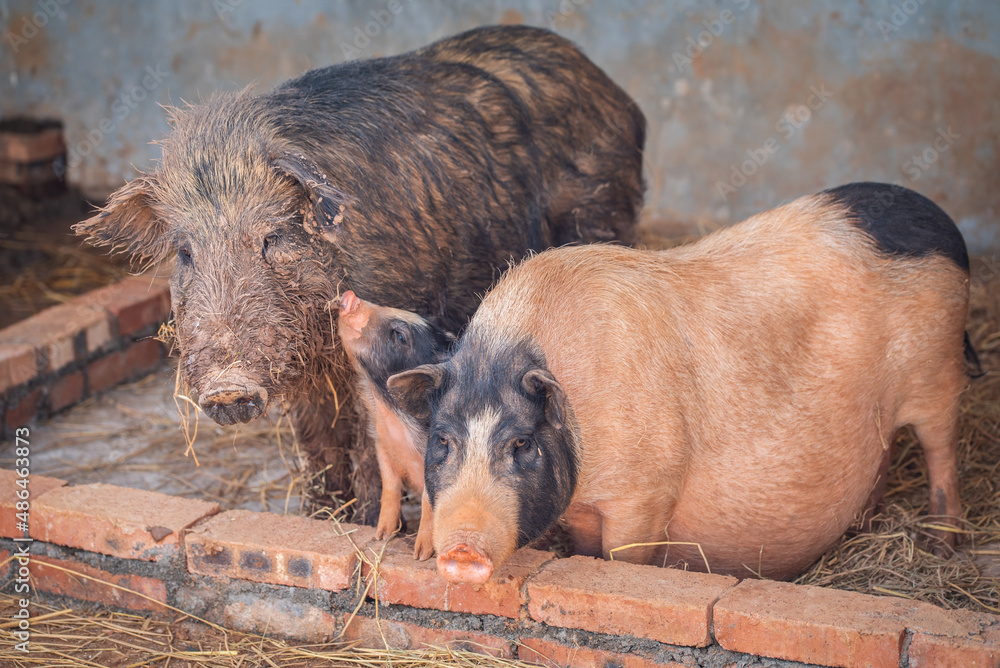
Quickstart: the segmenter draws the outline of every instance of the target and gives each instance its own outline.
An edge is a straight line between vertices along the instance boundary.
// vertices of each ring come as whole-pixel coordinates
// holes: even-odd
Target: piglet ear
[[[347,196],[332,185],[328,176],[322,171],[317,163],[305,155],[298,153],[290,153],[277,156],[273,162],[277,168],[297,182],[302,189],[307,199],[307,204],[302,212],[304,228],[311,234],[318,234],[332,243],[336,241],[339,228],[343,221],[348,201]]]
[[[419,422],[423,424],[428,424],[430,420],[431,404],[431,393],[440,387],[445,375],[445,370],[442,364],[429,364],[417,367],[411,370],[395,374],[388,379],[387,385],[390,395],[399,407]]]
[[[163,259],[171,251],[166,223],[155,215],[152,206],[154,199],[154,175],[141,175],[113,193],[105,207],[99,209],[96,215],[73,226],[74,233],[88,237],[87,241],[96,246],[111,246],[113,250],[120,250],[154,263]]]
[[[548,370],[540,368],[535,368],[526,372],[522,378],[522,387],[530,397],[544,395],[546,417],[555,429],[562,429],[564,424],[567,410],[565,394],[562,387]]]

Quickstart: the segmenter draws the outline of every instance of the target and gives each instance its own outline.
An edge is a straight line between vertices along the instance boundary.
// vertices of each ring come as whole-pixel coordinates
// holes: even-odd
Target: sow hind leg
[[[924,420],[914,420],[913,426],[924,452],[928,471],[930,499],[929,512],[934,522],[958,528],[962,511],[958,483],[957,459],[958,421],[958,404],[959,390],[949,397],[943,397],[933,412],[928,413]],[[942,530],[932,530],[931,535],[939,542],[934,549],[935,553],[945,557],[955,545],[955,533]]]

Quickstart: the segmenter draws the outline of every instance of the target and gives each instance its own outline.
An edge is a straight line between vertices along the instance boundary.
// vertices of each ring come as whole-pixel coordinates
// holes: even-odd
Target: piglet
[[[539,254],[509,271],[487,295],[449,360],[395,375],[387,383],[391,394],[427,432],[426,490],[434,512],[434,542],[439,572],[450,582],[484,583],[511,554],[561,518],[580,553],[633,562],[674,565],[743,577],[792,578],[830,548],[878,495],[895,433],[912,424],[926,455],[930,486],[929,513],[953,525],[961,513],[956,470],[957,406],[967,379],[963,355],[974,356],[964,334],[968,297],[969,263],[963,238],[951,219],[931,201],[905,188],[860,182],[811,195],[716,232],[693,244],[659,252],[604,245],[559,248]]]
[[[422,512],[413,556],[421,561],[433,556],[432,527],[432,510],[424,485],[424,454],[427,436],[408,414],[402,412],[387,391],[386,382],[390,376],[423,364],[439,362],[445,358],[455,337],[415,313],[371,304],[359,298],[351,291],[346,291],[340,298],[338,324],[339,339],[357,373],[360,394],[367,408],[370,429],[373,433],[382,486],[381,504],[376,531],[377,538],[386,538],[394,532],[400,524],[403,481],[422,497]]]

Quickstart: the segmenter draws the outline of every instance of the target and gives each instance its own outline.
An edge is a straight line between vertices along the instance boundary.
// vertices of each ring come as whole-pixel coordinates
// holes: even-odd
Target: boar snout
[[[466,540],[460,540],[438,556],[437,561],[437,568],[442,577],[452,583],[481,584],[489,580],[493,571],[493,562],[487,552],[475,546],[477,536],[469,535]]]
[[[199,404],[209,417],[219,424],[228,425],[248,422],[260,416],[267,407],[268,393],[264,388],[252,382],[228,380],[223,379],[211,385],[199,398]]]

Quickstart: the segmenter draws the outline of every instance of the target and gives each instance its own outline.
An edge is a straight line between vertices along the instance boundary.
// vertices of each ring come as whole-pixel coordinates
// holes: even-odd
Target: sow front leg
[[[651,564],[656,562],[655,555],[664,553],[662,543],[667,540],[665,530],[672,512],[673,504],[659,504],[648,498],[629,501],[622,500],[601,504],[600,510],[603,521],[601,539],[603,558],[619,561],[640,564]]]

